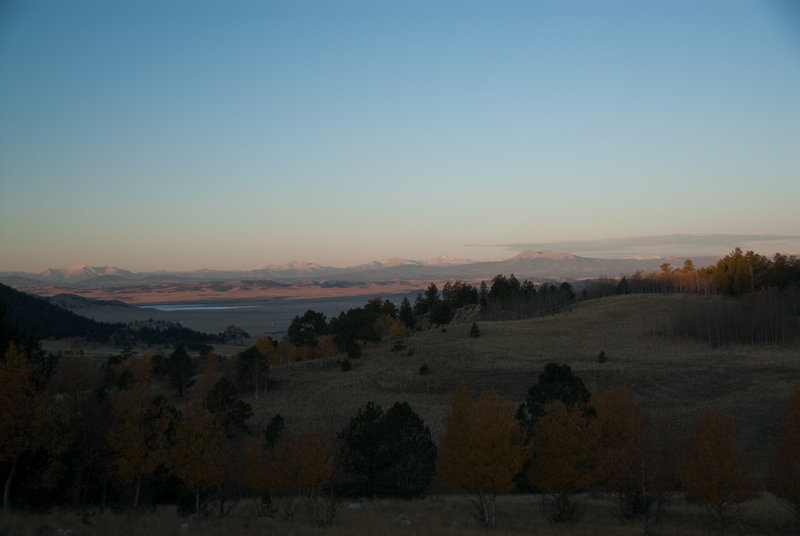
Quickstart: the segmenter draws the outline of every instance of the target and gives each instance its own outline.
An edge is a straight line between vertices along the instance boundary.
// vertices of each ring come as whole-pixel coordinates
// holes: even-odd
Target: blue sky
[[[537,244],[677,233],[760,233],[797,235],[800,223],[800,11],[790,0],[738,1],[301,1],[4,1],[0,13],[0,270],[36,271],[78,263],[134,269],[254,268],[298,258],[338,267],[394,256],[420,259],[442,255],[483,259],[505,256],[504,244]]]

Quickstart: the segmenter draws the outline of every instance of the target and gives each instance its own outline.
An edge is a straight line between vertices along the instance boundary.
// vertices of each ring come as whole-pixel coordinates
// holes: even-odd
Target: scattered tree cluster
[[[480,305],[481,318],[488,320],[499,320],[520,319],[556,313],[574,301],[576,297],[571,285],[565,282],[558,286],[545,283],[538,287],[529,280],[519,281],[512,273],[510,276],[498,275],[493,278],[489,285],[484,281],[477,287],[463,281],[445,282],[441,293],[435,284],[429,285],[424,294],[418,294],[414,308],[414,313],[418,319],[427,316],[432,324],[437,325],[447,324],[459,308],[471,305]]]
[[[475,516],[488,528],[497,524],[496,497],[516,487],[540,493],[547,499],[553,522],[573,521],[578,515],[573,499],[578,492],[604,490],[614,498],[615,512],[620,522],[640,517],[646,534],[651,518],[659,519],[662,502],[667,493],[682,490],[689,500],[707,509],[714,527],[722,530],[735,514],[738,506],[758,496],[762,488],[755,476],[753,464],[736,442],[734,421],[722,412],[710,411],[699,419],[690,438],[688,452],[684,457],[669,423],[654,427],[631,392],[622,386],[599,394],[592,394],[568,365],[547,364],[538,381],[530,390],[526,401],[515,412],[512,405],[492,391],[483,391],[476,402],[464,386],[459,387],[451,396],[437,471],[445,485],[472,493]],[[781,434],[781,442],[772,490],[796,508],[798,503],[797,484],[798,412],[794,411],[800,398],[799,384],[789,401],[789,416]]]
[[[480,294],[483,302],[482,318],[489,320],[498,320],[521,319],[557,313],[575,301],[576,296],[570,283],[564,282],[557,286],[545,282],[537,288],[535,284],[528,280],[520,281],[512,274],[508,277],[498,275],[494,277],[488,290],[482,285]]]

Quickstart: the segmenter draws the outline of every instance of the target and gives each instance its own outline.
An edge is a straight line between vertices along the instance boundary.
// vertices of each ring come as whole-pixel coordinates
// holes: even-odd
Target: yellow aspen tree
[[[775,466],[771,482],[771,487],[773,492],[791,506],[796,517],[800,520],[800,382],[797,382],[786,401],[787,409],[787,414],[780,430]]]
[[[507,493],[513,488],[515,475],[521,470],[526,451],[522,441],[522,435],[513,404],[505,400],[493,391],[483,391],[475,404],[466,386],[461,385],[450,395],[450,407],[446,420],[446,428],[441,443],[441,455],[436,468],[444,483],[451,488],[465,490],[473,494],[473,505],[478,518],[485,527],[496,527],[497,516],[496,495]]]
[[[281,364],[287,364],[295,360],[297,353],[296,346],[292,343],[285,337],[280,341],[276,350],[277,350],[280,365]]]
[[[589,417],[578,405],[567,408],[562,401],[556,400],[544,406],[544,415],[534,424],[531,444],[533,459],[527,475],[531,485],[554,497],[554,510],[553,519],[558,522],[571,521],[575,516],[570,497],[575,493],[587,488],[593,482],[593,456],[600,434],[599,426],[596,419]]]
[[[696,424],[690,439],[690,448],[687,460],[682,472],[681,478],[686,497],[691,501],[706,508],[711,515],[719,531],[723,532],[727,521],[741,503],[757,498],[759,494],[759,487],[754,475],[753,464],[743,451],[735,446],[735,426],[732,418],[723,412],[711,410],[702,416]]]
[[[408,327],[402,322],[398,319],[392,319],[392,321],[389,325],[389,333],[391,337],[395,340],[401,340],[407,335],[408,331]]]
[[[271,339],[267,336],[260,336],[256,342],[256,347],[260,354],[266,358],[268,365],[276,365],[280,364],[280,358],[277,350]]]
[[[209,353],[205,358],[199,378],[192,388],[192,396],[203,399],[225,374],[225,364],[220,356],[214,353]]]
[[[335,349],[334,336],[329,334],[327,335],[319,336],[317,339],[317,343],[314,350],[314,355],[319,358],[323,358],[327,359],[333,356]]]
[[[388,334],[392,339],[399,340],[403,338],[407,333],[407,328],[401,321],[388,314],[386,314],[379,317],[375,322],[376,331],[382,334]]]
[[[195,493],[195,514],[200,515],[200,495],[218,484],[221,478],[222,470],[220,456],[224,439],[224,434],[215,418],[203,408],[201,400],[193,400],[182,417],[175,430],[175,444],[172,452],[171,467],[174,474],[191,490]]]
[[[73,507],[79,507],[81,502],[82,488],[86,479],[98,466],[98,461],[106,447],[105,441],[108,423],[108,405],[98,400],[93,393],[101,384],[101,379],[99,363],[85,356],[74,354],[59,361],[53,384],[59,396],[57,400],[58,415],[64,434],[61,447],[70,450],[74,453],[71,457],[75,460],[69,469],[74,476]]]
[[[645,510],[645,523],[647,518],[646,506],[646,496],[650,470],[649,449],[650,435],[645,419],[631,391],[624,387],[619,387],[607,391],[597,398],[594,404],[599,428],[599,437],[596,452],[595,478],[597,482],[615,495],[618,508],[618,518],[620,522],[633,515],[632,506],[638,502]]]
[[[245,457],[248,469],[245,478],[245,482],[252,491],[262,496],[268,495],[274,492],[275,488],[270,470],[270,455],[265,447],[263,439],[254,437],[246,437],[244,445],[244,449]]]
[[[284,510],[287,518],[292,519],[294,514],[294,500],[303,495],[308,499],[312,514],[312,523],[316,526],[326,524],[321,514],[318,498],[323,485],[330,479],[333,473],[334,463],[331,445],[320,432],[313,430],[306,430],[296,436],[285,433],[280,436],[273,449],[269,473],[274,492],[282,495],[284,499]]]
[[[18,349],[12,341],[0,363],[0,462],[7,462],[9,468],[5,480],[3,495],[3,512],[10,512],[12,485],[23,457],[44,448],[48,440],[49,421],[45,396],[36,386],[33,377],[37,367],[31,363],[24,352]]]
[[[114,403],[114,422],[109,432],[108,443],[116,453],[115,464],[119,476],[124,480],[134,484],[133,508],[138,508],[143,477],[154,473],[159,466],[165,464],[168,451],[168,442],[167,433],[172,425],[172,412],[165,399],[152,397],[151,356],[144,356],[128,365],[133,374],[133,384],[129,390],[119,392]]]
[[[298,346],[293,346],[293,359],[296,361],[307,361],[313,358],[314,347],[307,345],[302,345]]]
[[[680,476],[682,462],[681,458],[682,440],[675,424],[670,418],[663,418],[650,429],[652,436],[650,444],[650,454],[652,462],[649,472],[649,487],[655,498],[656,504],[655,519],[656,523],[661,523],[663,508],[670,493],[680,489],[681,485]]]

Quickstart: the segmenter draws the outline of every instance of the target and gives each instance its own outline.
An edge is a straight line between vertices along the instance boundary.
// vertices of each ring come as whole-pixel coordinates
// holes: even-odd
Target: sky
[[[424,259],[442,255],[479,260],[502,257],[517,244],[548,244],[682,233],[797,235],[800,230],[800,7],[791,0],[514,1],[372,0],[350,1],[4,0],[0,2],[0,271],[36,271],[79,263],[136,270],[249,269],[301,259],[334,267],[393,257]]]

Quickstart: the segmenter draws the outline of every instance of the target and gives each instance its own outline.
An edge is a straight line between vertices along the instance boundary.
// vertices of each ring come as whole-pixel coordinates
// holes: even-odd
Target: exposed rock
[[[478,304],[470,304],[472,305],[467,305],[456,310],[450,324],[460,324],[471,323],[479,320],[481,310],[481,306]]]
[[[225,342],[244,342],[245,340],[250,338],[250,336],[247,332],[240,328],[234,325],[228,325],[222,334],[222,337]]]

